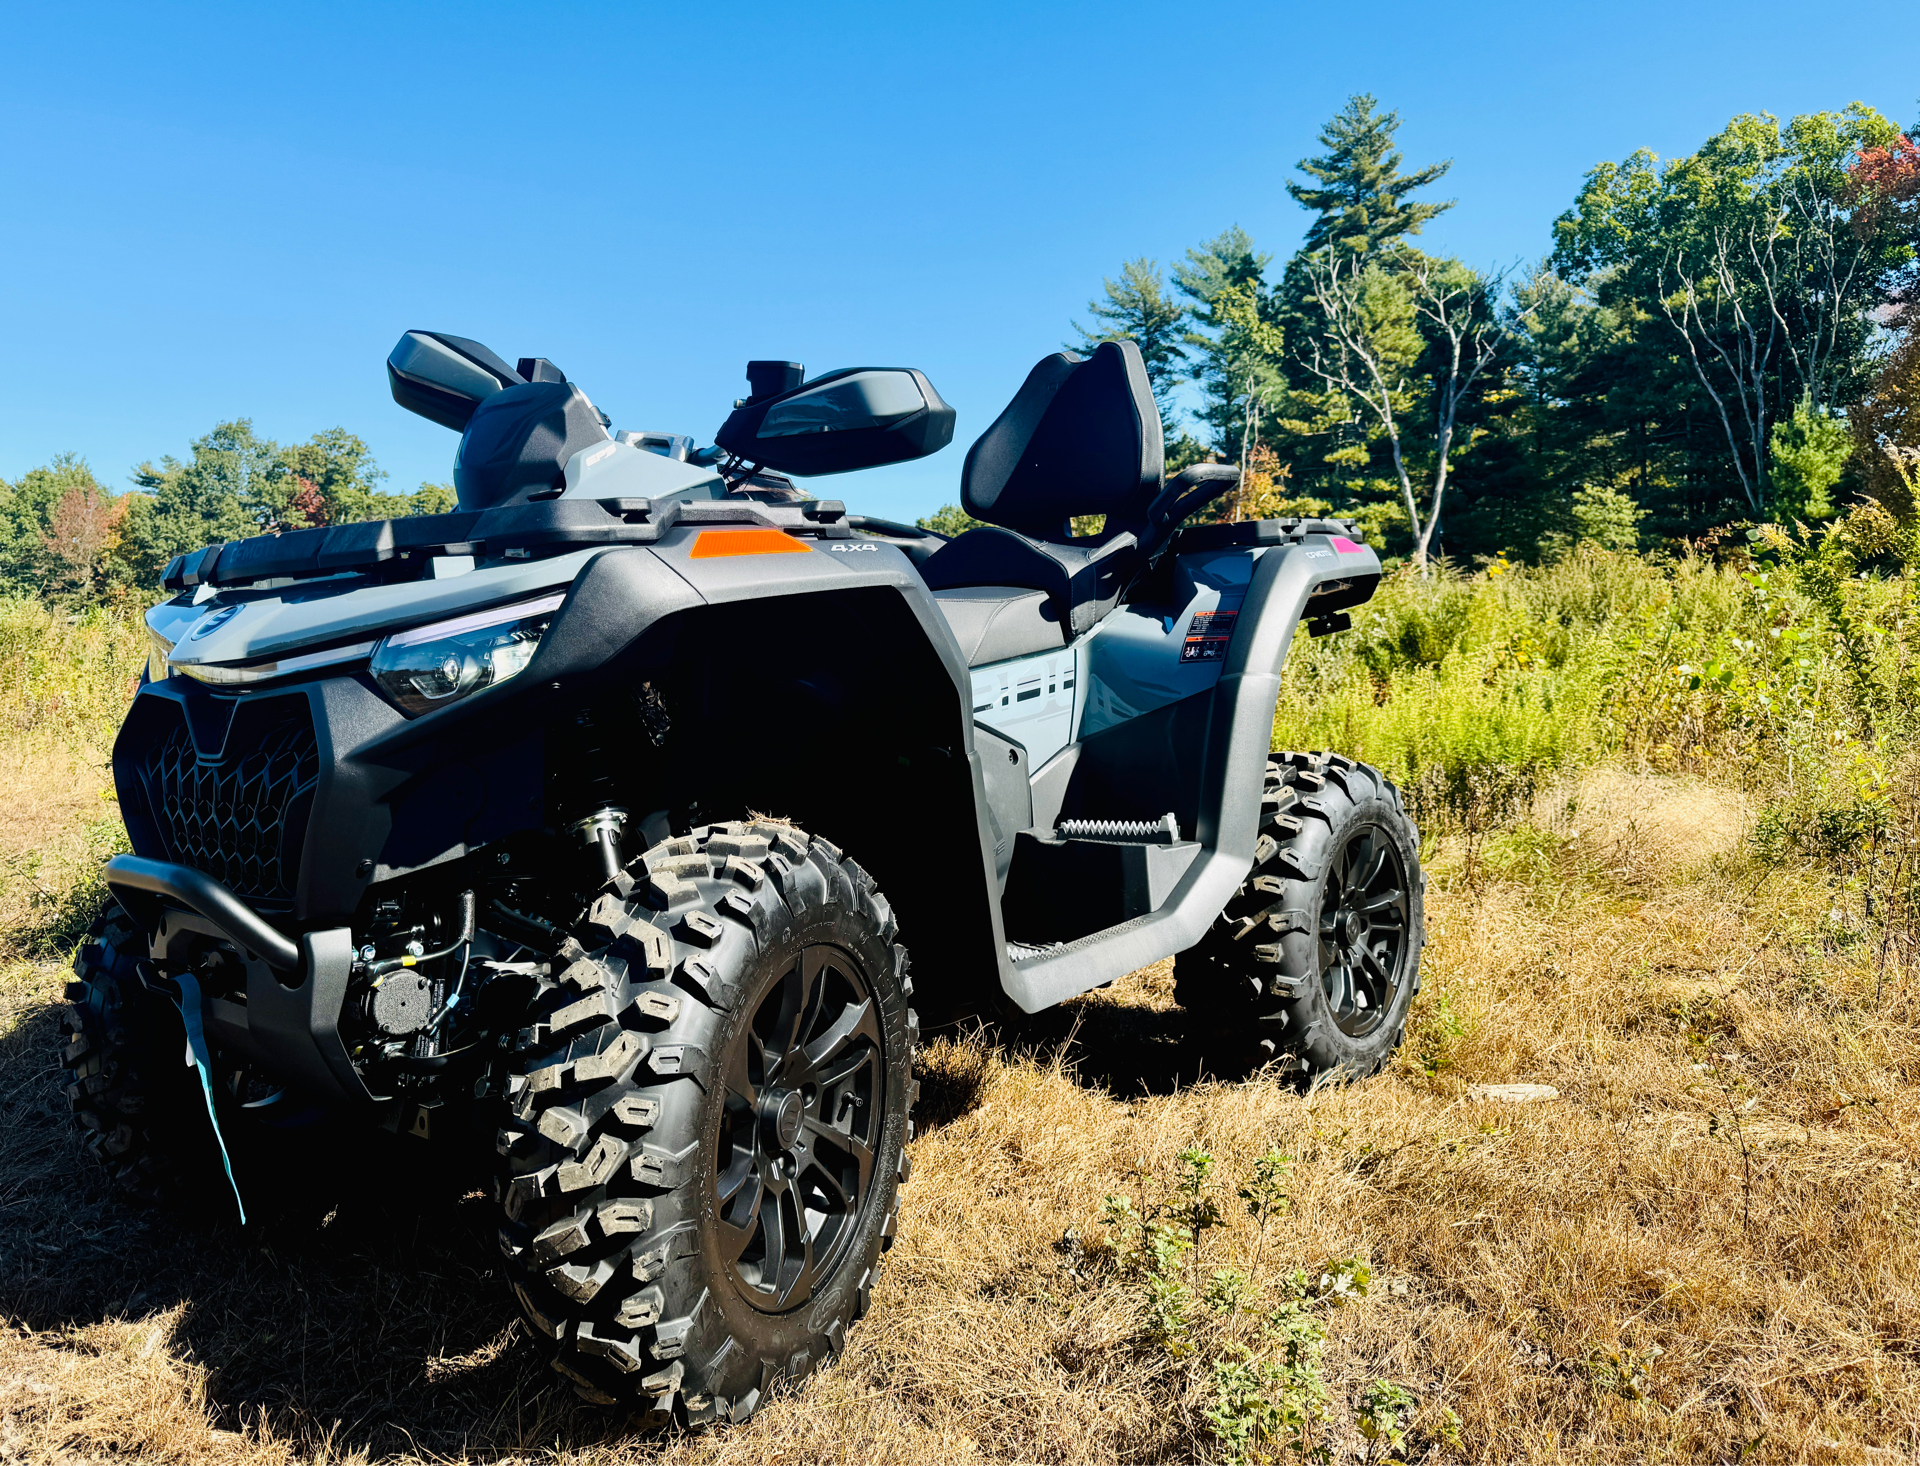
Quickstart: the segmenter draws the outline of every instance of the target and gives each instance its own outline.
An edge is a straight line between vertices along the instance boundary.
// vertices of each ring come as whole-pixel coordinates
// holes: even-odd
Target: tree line
[[[1911,514],[1920,433],[1920,151],[1907,132],[1864,103],[1790,119],[1743,114],[1688,156],[1663,160],[1645,149],[1593,168],[1553,227],[1545,257],[1525,268],[1484,268],[1418,248],[1423,227],[1458,201],[1427,198],[1451,163],[1408,169],[1394,143],[1400,117],[1362,94],[1330,120],[1287,191],[1311,216],[1302,245],[1280,266],[1237,226],[1191,249],[1164,274],[1153,259],[1129,260],[1092,303],[1075,346],[1128,337],[1140,345],[1166,430],[1170,468],[1208,457],[1244,467],[1242,498],[1223,513],[1350,513],[1395,555],[1537,558],[1586,537],[1624,548],[1648,540],[1698,539],[1732,523],[1822,521],[1859,493]]]
[[[1419,248],[1422,228],[1458,202],[1428,197],[1451,162],[1408,168],[1396,144],[1400,116],[1360,94],[1327,123],[1287,191],[1310,215],[1303,243],[1280,265],[1238,226],[1190,249],[1165,272],[1154,259],[1127,260],[1073,327],[1076,349],[1123,337],[1139,344],[1166,432],[1169,471],[1207,459],[1241,464],[1242,490],[1213,512],[1235,516],[1336,513],[1355,517],[1390,555],[1411,559],[1548,558],[1583,538],[1616,548],[1706,538],[1736,523],[1819,523],[1862,494],[1909,518],[1920,495],[1920,153],[1913,136],[1864,103],[1779,121],[1768,113],[1739,115],[1690,155],[1664,160],[1643,149],[1591,169],[1533,265],[1485,268]],[[236,419],[192,443],[187,456],[137,466],[131,492],[113,493],[71,454],[0,485],[0,592],[89,599],[149,592],[171,556],[223,538],[453,508],[449,485],[390,495],[364,441],[339,427],[283,446]],[[921,523],[952,532],[970,522],[951,506]]]
[[[385,477],[362,438],[336,427],[303,442],[281,445],[256,433],[248,419],[221,423],[190,445],[187,457],[140,463],[132,472],[133,491],[117,493],[99,482],[84,459],[69,453],[10,482],[0,478],[0,595],[43,595],[82,602],[149,594],[171,557],[214,542],[294,529],[453,510],[456,496],[449,484],[424,484],[412,494],[388,494],[378,487]]]

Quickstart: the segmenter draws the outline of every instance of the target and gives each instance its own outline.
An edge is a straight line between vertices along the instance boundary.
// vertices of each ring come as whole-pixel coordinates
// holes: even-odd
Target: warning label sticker
[[[1181,650],[1181,662],[1223,660],[1234,628],[1237,612],[1197,612],[1193,617]]]

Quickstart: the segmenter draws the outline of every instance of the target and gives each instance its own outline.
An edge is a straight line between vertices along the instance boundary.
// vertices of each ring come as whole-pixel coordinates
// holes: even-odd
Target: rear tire
[[[1418,992],[1425,878],[1419,867],[1419,835],[1393,784],[1377,771],[1334,753],[1282,753],[1268,762],[1255,866],[1201,943],[1176,960],[1176,998],[1231,1069],[1280,1061],[1315,1078],[1328,1074],[1360,1079],[1382,1068],[1402,1040],[1410,1000]]]
[[[500,1132],[502,1243],[512,1284],[529,1321],[555,1344],[554,1366],[590,1402],[636,1406],[662,1425],[746,1420],[777,1381],[802,1378],[840,1353],[849,1327],[866,1311],[906,1178],[917,1020],[907,1003],[912,988],[891,910],[868,875],[831,845],[788,826],[766,822],[711,825],[649,850],[630,890],[607,889],[540,984],[510,1079],[511,1116]]]

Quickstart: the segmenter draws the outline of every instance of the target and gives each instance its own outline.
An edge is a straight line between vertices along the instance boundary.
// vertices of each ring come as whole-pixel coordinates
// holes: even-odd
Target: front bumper
[[[210,937],[227,942],[238,951],[245,968],[244,1002],[218,997],[206,999],[205,1031],[258,1063],[267,1074],[326,1104],[356,1106],[378,1102],[353,1066],[338,1029],[354,961],[352,930],[344,927],[308,932],[293,940],[269,924],[225,886],[202,872],[169,862],[119,854],[108,862],[105,881],[122,906],[146,932],[152,962],[182,961],[188,949]]]

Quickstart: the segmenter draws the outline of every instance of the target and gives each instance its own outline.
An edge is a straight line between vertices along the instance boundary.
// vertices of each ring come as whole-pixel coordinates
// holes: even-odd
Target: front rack
[[[557,552],[585,546],[652,543],[676,525],[756,525],[781,529],[790,534],[828,539],[851,538],[844,504],[836,499],[795,503],[631,498],[561,499],[485,510],[360,523],[279,533],[214,544],[172,560],[163,575],[163,587],[175,592],[205,585],[227,587],[274,579],[302,579],[371,570],[395,562],[420,562],[443,555],[495,558]]]

